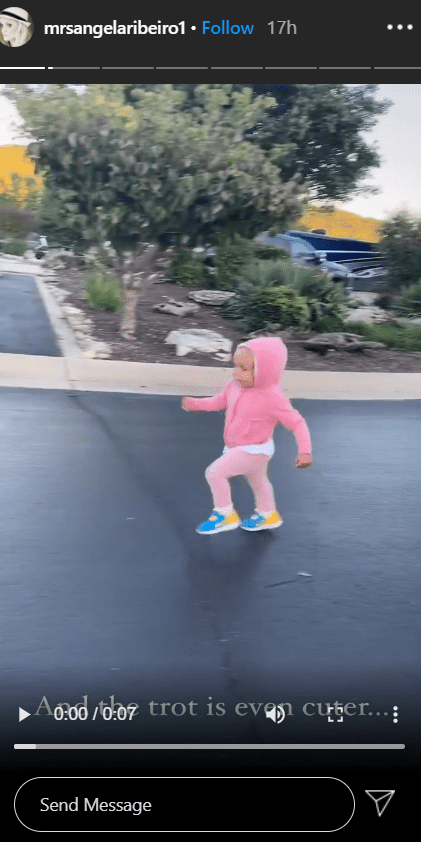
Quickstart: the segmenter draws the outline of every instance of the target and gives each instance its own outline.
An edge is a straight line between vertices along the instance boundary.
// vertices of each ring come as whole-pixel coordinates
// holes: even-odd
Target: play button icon
[[[19,707],[19,722],[30,716],[31,714]]]

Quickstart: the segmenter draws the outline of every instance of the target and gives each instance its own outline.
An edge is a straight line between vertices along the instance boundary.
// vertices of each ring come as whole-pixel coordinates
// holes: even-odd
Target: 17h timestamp
[[[270,34],[275,35],[273,34],[280,35],[284,34],[288,35],[292,34],[297,35],[297,26],[288,20],[286,21],[272,21],[267,24],[270,28]]]

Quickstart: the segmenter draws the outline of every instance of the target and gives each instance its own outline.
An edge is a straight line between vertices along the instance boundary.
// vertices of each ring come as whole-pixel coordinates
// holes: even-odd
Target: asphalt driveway
[[[270,721],[264,715],[228,716],[205,712],[205,705],[222,701],[231,713],[239,702],[291,702],[292,712],[283,728],[291,742],[310,734],[315,722],[330,737],[326,713],[302,714],[305,702],[368,703],[362,714],[347,716],[341,726],[341,740],[390,736],[392,705],[398,704],[407,725],[414,716],[418,685],[417,656],[421,491],[417,454],[420,450],[421,408],[420,401],[293,401],[310,426],[315,464],[305,472],[294,468],[295,441],[282,427],[275,430],[276,452],[268,469],[284,524],[281,529],[255,535],[239,530],[208,537],[196,535],[195,528],[211,512],[211,498],[203,471],[222,451],[223,418],[219,413],[183,413],[177,397],[1,388],[0,393],[1,502],[0,543],[1,568],[0,657],[4,692],[14,720],[18,704],[34,714],[45,695],[53,706],[63,700],[75,705],[88,693],[90,705],[112,696],[123,703],[138,702],[142,713],[137,721],[136,740],[196,739],[205,727],[210,740],[235,737],[235,728],[245,729],[251,739],[273,739]],[[254,510],[251,492],[243,478],[232,479],[233,500],[243,518]],[[152,701],[175,704],[198,700],[197,716],[183,711],[154,715],[146,706]],[[20,740],[26,727],[32,741],[44,734],[41,714],[17,725]],[[76,734],[76,723],[60,724],[61,740],[70,726]],[[121,734],[130,734],[130,723],[121,723]]]
[[[0,353],[36,355],[43,356],[61,356],[57,342],[34,278],[30,276],[11,275],[1,274],[0,279]]]

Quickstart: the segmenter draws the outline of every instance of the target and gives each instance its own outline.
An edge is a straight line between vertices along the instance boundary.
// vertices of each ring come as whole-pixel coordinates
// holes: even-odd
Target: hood
[[[278,387],[286,365],[287,359],[287,349],[282,340],[276,337],[263,337],[250,340],[237,346],[237,349],[246,348],[252,352],[254,359],[254,368],[255,380],[253,388],[265,388]]]

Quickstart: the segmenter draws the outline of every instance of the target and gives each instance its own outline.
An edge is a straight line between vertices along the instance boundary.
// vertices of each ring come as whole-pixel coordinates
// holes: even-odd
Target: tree
[[[142,274],[151,260],[152,246],[156,249],[170,235],[174,243],[195,243],[218,236],[223,229],[237,230],[249,236],[274,224],[285,226],[301,215],[306,193],[296,180],[283,182],[270,154],[244,139],[247,129],[253,125],[268,105],[262,98],[254,98],[251,90],[231,92],[231,86],[200,86],[201,113],[182,109],[186,94],[167,85],[138,91],[135,108],[124,103],[124,85],[110,86],[87,86],[83,95],[64,89],[59,90],[58,119],[54,110],[54,91],[45,91],[34,100],[29,92],[21,87],[15,91],[15,101],[31,132],[38,140],[29,148],[44,175],[46,190],[56,212],[56,224],[81,247],[101,244],[108,239],[117,254],[117,264],[125,295],[124,335],[128,338],[134,334],[134,311]],[[13,88],[8,86],[9,97],[13,95]]]
[[[37,217],[29,210],[23,209],[18,207],[7,199],[0,197],[0,234],[20,238],[27,237],[30,232],[36,230],[37,224]]]
[[[391,289],[398,290],[413,284],[421,280],[421,219],[412,217],[406,212],[399,212],[381,224],[382,237],[379,243],[379,249],[385,258],[388,284]]]
[[[310,183],[314,198],[342,201],[357,193],[376,192],[374,188],[360,187],[359,182],[366,177],[372,168],[380,166],[380,158],[375,148],[371,148],[360,134],[375,126],[377,116],[385,112],[392,103],[388,101],[378,102],[373,95],[378,86],[368,85],[349,87],[342,85],[299,85],[296,94],[290,96],[285,115],[274,116],[272,122],[275,132],[270,134],[271,123],[269,116],[257,131],[255,142],[267,149],[274,141],[292,144],[280,165],[285,178],[292,172],[297,172]]]
[[[10,184],[6,184],[5,179],[0,179],[0,197],[2,201],[7,201],[24,210],[28,210],[37,211],[40,203],[40,190],[34,178],[30,176],[23,176],[16,172],[12,172],[10,176]]]
[[[0,180],[0,231],[1,235],[11,236],[19,239],[27,237],[30,232],[35,232],[38,226],[39,190],[34,179],[30,177],[23,177],[14,171],[11,175],[11,183],[7,185],[3,179]]]
[[[247,128],[245,137],[266,151],[272,150],[276,154],[277,147],[282,146],[284,151],[278,163],[283,180],[287,180],[298,175],[309,184],[312,198],[320,200],[344,201],[356,193],[375,193],[377,189],[360,185],[372,169],[379,166],[380,159],[375,147],[369,145],[360,133],[368,131],[375,125],[378,116],[386,112],[392,103],[387,100],[378,101],[375,97],[378,85],[370,84],[353,86],[312,84],[300,85],[238,85],[231,85],[231,96],[248,87],[253,91],[253,97],[271,97],[272,101],[253,126]],[[201,109],[202,105],[199,87],[192,84],[179,84],[172,86],[185,92],[184,108],[191,110]],[[125,98],[128,103],[136,104],[136,89],[148,86],[132,85],[126,88]]]

